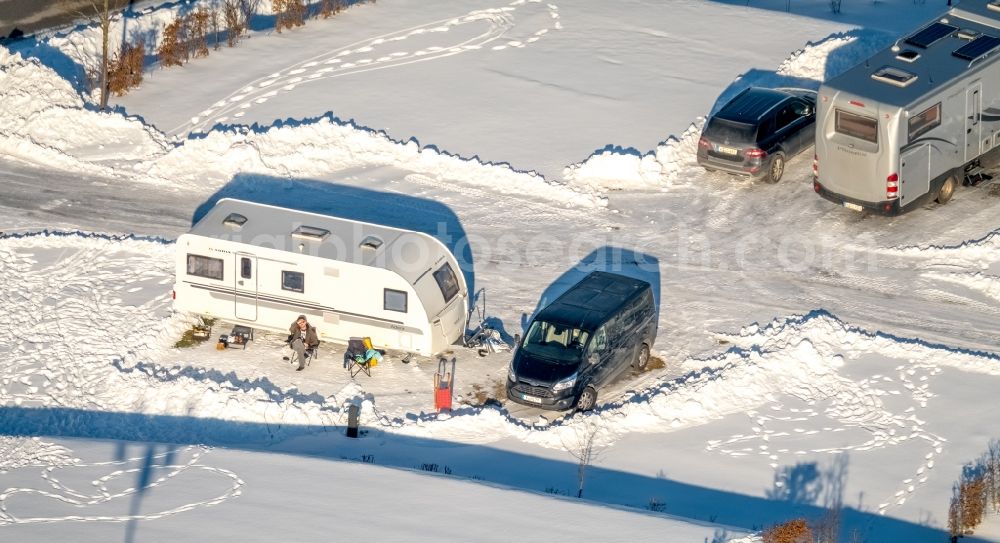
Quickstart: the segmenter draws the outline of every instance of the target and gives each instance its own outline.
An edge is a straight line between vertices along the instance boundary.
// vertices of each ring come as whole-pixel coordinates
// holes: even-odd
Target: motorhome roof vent
[[[894,85],[900,87],[905,87],[917,80],[917,75],[898,68],[888,66],[884,66],[871,75],[873,79]]]
[[[291,235],[294,237],[303,238],[315,241],[321,241],[326,239],[330,235],[330,231],[325,229],[303,225],[301,225],[293,231]]]
[[[910,49],[905,49],[896,54],[896,59],[906,62],[911,63],[918,59],[921,55],[917,51]]]
[[[921,48],[927,48],[934,43],[943,38],[950,35],[959,28],[939,22],[935,22],[906,38],[905,42]]]
[[[982,33],[976,30],[967,28],[963,28],[956,33],[956,37],[966,40],[972,40],[982,35]]]
[[[362,240],[360,244],[360,248],[365,249],[377,250],[383,244],[383,240],[375,236],[368,236]]]
[[[988,35],[983,35],[964,45],[952,53],[956,57],[971,61],[981,58],[993,52],[1000,44],[1000,38]]]
[[[1000,11],[1000,0],[996,0],[988,2],[987,7],[990,10],[996,11]]]
[[[222,220],[223,224],[230,227],[237,229],[241,228],[247,221],[247,217],[241,214],[237,213],[231,213]]]

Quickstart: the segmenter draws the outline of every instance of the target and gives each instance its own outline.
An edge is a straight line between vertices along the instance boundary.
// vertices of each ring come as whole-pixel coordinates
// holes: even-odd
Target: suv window
[[[793,108],[792,104],[787,104],[781,108],[776,116],[775,125],[775,130],[780,130],[794,122],[798,117]]]

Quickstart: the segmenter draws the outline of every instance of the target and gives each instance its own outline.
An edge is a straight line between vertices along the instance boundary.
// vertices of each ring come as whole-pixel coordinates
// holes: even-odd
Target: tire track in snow
[[[265,103],[281,94],[295,90],[297,86],[342,76],[442,59],[450,56],[487,49],[497,51],[509,48],[521,48],[537,41],[553,30],[561,29],[558,7],[552,4],[542,4],[541,0],[516,0],[503,7],[471,11],[461,16],[443,19],[358,41],[326,53],[308,58],[267,76],[254,80],[219,100],[186,123],[176,127],[167,133],[173,134],[205,132],[217,124],[238,122],[252,107]],[[528,10],[531,4],[537,4],[548,13],[549,25],[534,31],[528,39],[504,41],[504,36],[516,26],[515,15],[518,10]],[[449,42],[442,39],[439,45],[426,46],[412,51],[399,48],[408,40],[429,35],[447,36],[460,27],[483,23],[487,26],[483,31],[470,37],[456,36],[457,41]]]

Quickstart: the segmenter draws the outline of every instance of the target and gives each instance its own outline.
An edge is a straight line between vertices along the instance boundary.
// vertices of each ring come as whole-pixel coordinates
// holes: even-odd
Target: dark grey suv
[[[707,120],[698,145],[697,162],[708,171],[716,170],[745,175],[771,183],[777,183],[782,176],[788,159],[814,144],[814,135],[816,92],[803,89],[774,89],[751,87],[741,92]]]

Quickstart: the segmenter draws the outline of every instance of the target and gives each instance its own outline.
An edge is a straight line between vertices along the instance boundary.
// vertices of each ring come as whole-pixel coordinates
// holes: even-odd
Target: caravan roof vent
[[[325,229],[303,225],[301,225],[293,231],[291,235],[294,237],[304,238],[309,240],[318,241],[324,240],[330,235],[330,231]]]
[[[237,213],[231,213],[222,221],[224,225],[238,229],[242,227],[247,221],[247,217],[241,214]]]
[[[950,35],[959,28],[939,22],[935,22],[906,38],[905,42],[921,48],[927,48],[934,43],[943,38]]]
[[[983,35],[964,45],[952,53],[956,57],[971,61],[981,58],[993,52],[1000,44],[1000,38],[988,35]]]
[[[873,79],[894,85],[900,87],[905,87],[917,80],[917,75],[898,68],[888,66],[884,66],[871,75]]]
[[[920,53],[914,50],[910,49],[905,49],[896,54],[897,59],[905,62],[912,63],[920,57]]]
[[[988,2],[987,7],[989,10],[996,11],[1000,11],[1000,0],[994,0],[996,1],[992,1]]]
[[[967,28],[963,28],[956,33],[956,37],[966,40],[972,40],[982,35],[982,33],[976,30]]]
[[[376,250],[383,245],[383,240],[375,236],[368,236],[362,240],[360,244],[360,248],[366,249]]]

